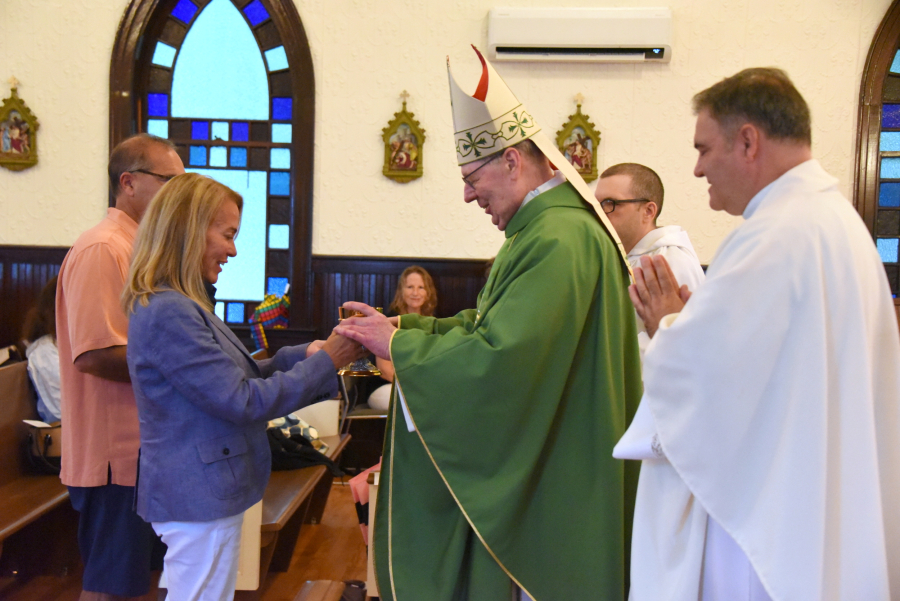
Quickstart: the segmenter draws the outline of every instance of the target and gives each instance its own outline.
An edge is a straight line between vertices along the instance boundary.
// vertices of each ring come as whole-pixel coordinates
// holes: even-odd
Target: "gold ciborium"
[[[343,367],[338,371],[338,375],[343,376],[381,376],[380,370],[365,357]],[[360,316],[365,316],[362,312],[344,308],[342,305],[339,309],[339,320],[342,321],[351,317]],[[382,308],[376,307],[377,311],[382,312]]]

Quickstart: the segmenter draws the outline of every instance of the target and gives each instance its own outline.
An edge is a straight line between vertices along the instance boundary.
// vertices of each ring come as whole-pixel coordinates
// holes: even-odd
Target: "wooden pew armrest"
[[[20,477],[0,487],[0,541],[4,540],[22,528],[67,501],[69,495],[68,490],[60,481],[58,476],[41,476],[33,475]]]

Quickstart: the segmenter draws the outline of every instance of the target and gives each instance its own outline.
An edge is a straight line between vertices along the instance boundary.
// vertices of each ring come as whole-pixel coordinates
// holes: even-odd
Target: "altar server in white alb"
[[[785,73],[776,69],[747,69],[695,95],[697,162],[694,175],[708,179],[711,207],[746,219],[723,242],[708,270],[706,282],[691,296],[681,291],[663,257],[644,258],[630,293],[652,339],[644,359],[646,420],[635,420],[615,453],[643,460],[633,530],[631,593],[632,601],[801,601],[884,601],[900,599],[900,336],[885,273],[868,230],[829,174],[812,158],[809,108]]]
[[[635,163],[621,163],[609,167],[601,174],[595,190],[595,195],[608,219],[618,233],[632,268],[640,267],[640,257],[664,255],[679,283],[694,291],[706,277],[686,230],[677,225],[658,226],[657,221],[663,209],[664,187],[660,177],[654,170],[644,165]],[[639,348],[642,357],[650,340],[642,320],[637,318]]]

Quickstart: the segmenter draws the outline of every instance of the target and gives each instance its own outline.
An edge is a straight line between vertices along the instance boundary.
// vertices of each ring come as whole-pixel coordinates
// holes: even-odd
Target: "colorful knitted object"
[[[263,326],[278,329],[284,329],[288,327],[288,312],[290,305],[290,300],[287,294],[281,296],[273,295],[265,295],[263,302],[257,306],[251,319],[251,334],[254,340],[257,350],[269,347],[268,346]]]

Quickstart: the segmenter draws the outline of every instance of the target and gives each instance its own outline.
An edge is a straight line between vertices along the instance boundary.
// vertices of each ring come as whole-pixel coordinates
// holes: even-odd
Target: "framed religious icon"
[[[423,176],[423,155],[422,151],[425,138],[425,130],[421,128],[413,113],[408,112],[406,108],[408,93],[404,90],[400,95],[402,102],[402,108],[383,130],[384,154],[383,174],[387,177],[400,183],[406,183]]]
[[[33,166],[38,162],[36,133],[39,126],[37,119],[19,96],[17,90],[19,82],[14,78],[10,78],[11,92],[10,97],[5,99],[0,107],[0,166],[15,171],[23,170]]]
[[[598,178],[597,161],[597,150],[600,140],[600,133],[595,127],[588,116],[581,112],[581,108],[584,98],[580,93],[575,95],[576,113],[570,115],[568,120],[557,133],[556,143],[560,151],[575,168],[586,182],[590,182]]]

